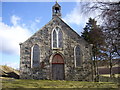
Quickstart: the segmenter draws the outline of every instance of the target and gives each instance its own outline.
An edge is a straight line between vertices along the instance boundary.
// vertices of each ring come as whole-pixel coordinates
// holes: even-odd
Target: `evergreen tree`
[[[83,32],[81,36],[82,37],[90,44],[93,44],[93,46],[92,50],[94,63],[93,62],[94,66],[94,71],[96,78],[98,74],[98,66],[96,60],[99,60],[101,57],[102,52],[103,54],[102,50],[103,52],[103,46],[101,46],[105,44],[104,39],[104,35],[102,31],[102,30],[98,24],[97,26],[97,21],[94,20],[96,19],[89,18],[88,24],[87,22]],[[96,79],[95,81],[97,81]]]

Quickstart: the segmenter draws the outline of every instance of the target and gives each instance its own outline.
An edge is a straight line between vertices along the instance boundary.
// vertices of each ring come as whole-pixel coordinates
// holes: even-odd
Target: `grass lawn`
[[[117,84],[116,83],[108,82],[87,82],[73,81],[63,81],[55,80],[57,81],[53,80],[29,80],[15,79],[10,79],[2,78],[2,88],[118,88]]]

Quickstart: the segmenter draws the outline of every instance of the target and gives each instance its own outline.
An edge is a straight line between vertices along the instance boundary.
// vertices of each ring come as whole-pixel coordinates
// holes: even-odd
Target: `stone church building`
[[[91,53],[91,46],[82,38],[68,25],[61,19],[61,6],[56,2],[54,6],[52,8],[52,19],[44,26],[32,36],[22,43],[20,43],[20,78],[23,79],[39,79],[58,80],[72,80],[87,81],[91,81],[93,77],[92,72]]]

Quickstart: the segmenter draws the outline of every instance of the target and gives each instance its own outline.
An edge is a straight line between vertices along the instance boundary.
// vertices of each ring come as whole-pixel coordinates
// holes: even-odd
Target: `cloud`
[[[10,18],[10,23],[11,21],[12,25],[5,24],[4,22],[0,22],[0,53],[2,53],[4,57],[4,53],[6,55],[10,54],[8,55],[10,55],[10,60],[8,56],[7,58],[9,59],[7,60],[3,58],[5,57],[1,58],[1,60],[3,59],[4,61],[0,61],[2,62],[0,64],[5,65],[7,65],[14,68],[18,68],[19,66],[19,62],[18,58],[17,59],[13,58],[13,59],[12,61],[12,57],[17,57],[19,57],[20,53],[20,48],[19,43],[23,42],[29,38],[33,33],[36,32],[36,28],[39,26],[36,26],[40,23],[41,19],[40,17],[33,18],[35,19],[30,22],[26,23],[20,23],[23,21],[21,17],[14,15],[13,14]],[[1,21],[2,19],[2,17],[0,17]],[[13,61],[14,59],[16,61]],[[32,31],[34,30],[34,32]],[[1,55],[0,57],[2,57]]]
[[[35,33],[38,29],[39,31],[40,23],[42,18],[40,17],[36,17],[35,19],[30,21],[30,25],[27,25],[26,27],[31,30],[32,33]]]
[[[41,19],[42,18],[38,17],[36,19],[35,17],[35,22],[38,23],[40,23]]]
[[[76,6],[68,13],[67,13],[63,19],[66,23],[70,24],[74,24],[78,26],[85,26],[85,24],[88,20],[89,16],[87,15],[83,15],[81,8],[82,8],[81,4],[78,2],[76,2]]]
[[[80,11],[80,8],[78,4],[74,9],[63,18],[63,20],[67,22],[67,23],[80,25],[81,19],[81,15],[79,9]]]
[[[73,26],[72,28],[75,30],[75,31],[81,35],[81,32],[83,32],[83,29],[85,26],[87,21],[88,21],[88,18],[89,18],[87,15],[83,15],[81,8],[82,8],[81,5],[79,2],[76,2],[76,6],[70,12],[65,15],[65,17],[63,17],[63,19],[66,23],[70,25]],[[78,27],[78,28],[75,28],[75,27]],[[74,28],[73,27],[74,27]]]
[[[0,17],[0,23],[2,21],[2,17]]]
[[[23,42],[29,38],[32,34],[32,33],[36,32],[37,28],[37,25],[40,23],[41,19],[40,17],[36,17],[33,21],[28,24],[27,22],[27,24],[23,23],[21,23],[22,18],[18,17],[20,16],[12,15],[10,19],[12,21],[10,21],[12,24],[12,26],[8,25],[3,22],[0,22],[0,43],[3,43],[1,44],[0,45],[0,52],[10,54],[17,54],[19,55],[20,50],[19,43]]]
[[[29,30],[21,25],[22,24],[18,24],[18,21],[22,20],[20,18],[20,17],[14,15],[11,17],[11,21],[13,24],[14,25],[10,26],[2,22],[0,22],[0,42],[3,44],[0,44],[0,52],[4,53],[13,54],[19,54],[20,49],[19,48],[19,44],[20,42],[24,42],[28,37],[30,37],[31,34]]]
[[[18,24],[18,22],[22,19],[20,17],[13,15],[11,18],[11,22],[14,26]]]
[[[95,19],[96,21],[97,19],[97,24],[101,25],[99,24],[101,24],[101,20],[95,17],[98,16],[100,13],[100,11],[98,10],[95,11],[90,13],[85,13],[87,14],[83,13],[83,5],[87,3],[85,2],[82,3],[76,2],[76,6],[72,9],[74,10],[72,10],[68,13],[67,13],[63,19],[66,23],[71,24],[77,25],[78,26],[82,26],[82,28],[84,28],[86,24],[88,21],[88,20],[90,17]],[[92,5],[92,3],[89,4]]]

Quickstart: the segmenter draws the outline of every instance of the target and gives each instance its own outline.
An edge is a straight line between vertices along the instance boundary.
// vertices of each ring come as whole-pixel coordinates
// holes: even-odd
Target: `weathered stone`
[[[64,79],[67,80],[74,80],[87,81],[91,81],[92,79],[91,56],[91,46],[84,40],[69,26],[60,18],[61,14],[55,14],[54,12],[54,15],[51,21],[42,28],[27,40],[24,43],[20,44],[20,77],[23,79],[53,79],[52,76],[52,68],[53,64],[52,63],[53,57],[57,54],[61,55],[63,57],[64,61]],[[58,48],[54,49],[52,47],[52,31],[56,26],[60,27],[63,33],[63,44],[62,48]],[[39,65],[40,63],[39,67],[35,68],[32,67],[32,52],[31,52],[33,47],[36,43],[39,47],[40,50]],[[80,47],[81,52],[81,66],[77,67],[75,64],[75,54],[74,50],[77,45],[81,46]],[[57,5],[56,3],[55,5]]]

